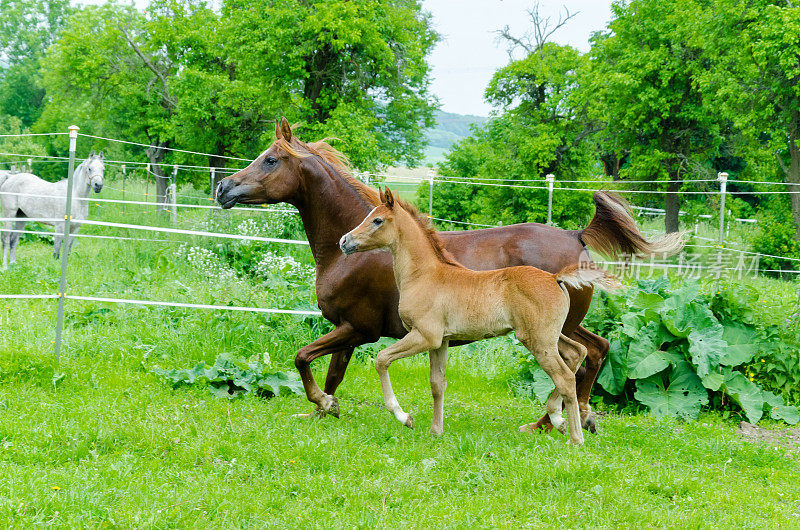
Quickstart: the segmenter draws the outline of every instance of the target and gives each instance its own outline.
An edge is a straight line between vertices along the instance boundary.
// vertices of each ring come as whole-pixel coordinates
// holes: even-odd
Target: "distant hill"
[[[436,125],[426,131],[426,135],[429,141],[429,145],[426,149],[423,164],[435,164],[444,160],[446,153],[456,141],[463,139],[471,134],[471,125],[481,125],[487,122],[489,118],[472,115],[464,115],[437,111],[435,115]]]

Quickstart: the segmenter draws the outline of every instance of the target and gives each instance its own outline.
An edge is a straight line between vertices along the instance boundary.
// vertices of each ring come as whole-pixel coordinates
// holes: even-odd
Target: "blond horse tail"
[[[596,287],[608,291],[613,291],[623,288],[618,278],[607,271],[591,263],[582,263],[578,265],[571,265],[564,268],[555,275],[556,280],[577,289],[585,287]]]

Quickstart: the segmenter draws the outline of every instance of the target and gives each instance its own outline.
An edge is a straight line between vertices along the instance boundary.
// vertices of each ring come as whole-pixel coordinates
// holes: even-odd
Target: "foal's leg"
[[[320,414],[329,413],[338,418],[339,414],[338,400],[333,396],[322,392],[311,373],[310,364],[314,359],[348,348],[352,348],[364,342],[360,336],[349,323],[344,322],[327,334],[299,350],[295,360],[295,365],[299,372],[309,401],[316,404]]]
[[[562,398],[568,415],[570,442],[576,445],[583,444],[583,434],[581,428],[579,410],[577,400],[574,374],[558,353],[558,348],[557,344],[542,348],[537,351],[532,350],[540,365],[553,380],[556,388],[547,401],[547,412],[554,427],[559,428],[564,423],[561,414],[561,406]]]
[[[441,348],[441,344],[435,344],[424,336],[418,329],[414,328],[404,337],[392,345],[379,352],[375,361],[375,366],[380,378],[386,408],[393,413],[400,422],[410,428],[414,427],[414,418],[402,410],[393,391],[388,372],[389,365],[398,359],[415,355],[426,350]]]
[[[592,333],[582,327],[578,327],[571,335],[572,340],[581,344],[587,351],[585,358],[586,362],[585,366],[579,366],[576,372],[577,393],[581,417],[582,427],[592,433],[597,433],[596,421],[588,402],[592,388],[609,349],[609,344],[607,340]],[[537,422],[525,425],[520,429],[530,432],[541,429],[547,432],[553,427],[547,414],[545,414]],[[560,350],[562,344],[560,341]]]
[[[431,433],[437,436],[441,436],[443,432],[443,407],[444,393],[447,385],[446,378],[446,369],[448,353],[448,341],[444,341],[440,348],[430,350],[429,354],[430,366],[430,380],[433,399],[433,416],[431,429]]]

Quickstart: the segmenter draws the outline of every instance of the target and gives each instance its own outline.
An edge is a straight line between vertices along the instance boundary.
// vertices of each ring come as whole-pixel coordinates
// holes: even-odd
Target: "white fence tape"
[[[295,240],[255,236],[250,236],[193,230],[179,229],[122,223],[107,222],[90,220],[81,220],[75,219],[73,223],[84,225],[104,226],[108,227],[178,234],[241,240],[256,241],[260,242],[292,244],[309,246],[309,242],[304,240]],[[24,220],[28,222],[59,223],[63,222],[64,218],[0,218],[0,222]]]
[[[64,295],[65,299],[84,301],[90,301],[106,303],[128,304],[150,306],[157,306],[199,309],[221,310],[281,314],[312,316],[321,316],[321,311],[301,310],[296,310],[250,307],[219,305],[184,303],[111,298],[68,295]],[[16,294],[12,295],[0,294],[0,299],[53,299],[60,297],[57,295],[26,295]]]

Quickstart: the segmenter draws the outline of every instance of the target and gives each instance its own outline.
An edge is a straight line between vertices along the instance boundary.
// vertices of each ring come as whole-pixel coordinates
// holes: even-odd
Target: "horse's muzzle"
[[[352,241],[352,238],[347,234],[341,238],[339,244],[340,248],[345,255],[349,255],[355,253],[358,249],[358,244]]]
[[[238,198],[235,196],[231,197],[230,194],[231,190],[237,186],[232,180],[227,179],[220,182],[216,190],[216,200],[224,210],[233,207],[238,202]]]
[[[101,184],[94,184],[93,187],[95,193],[100,193],[103,187],[103,185]]]

